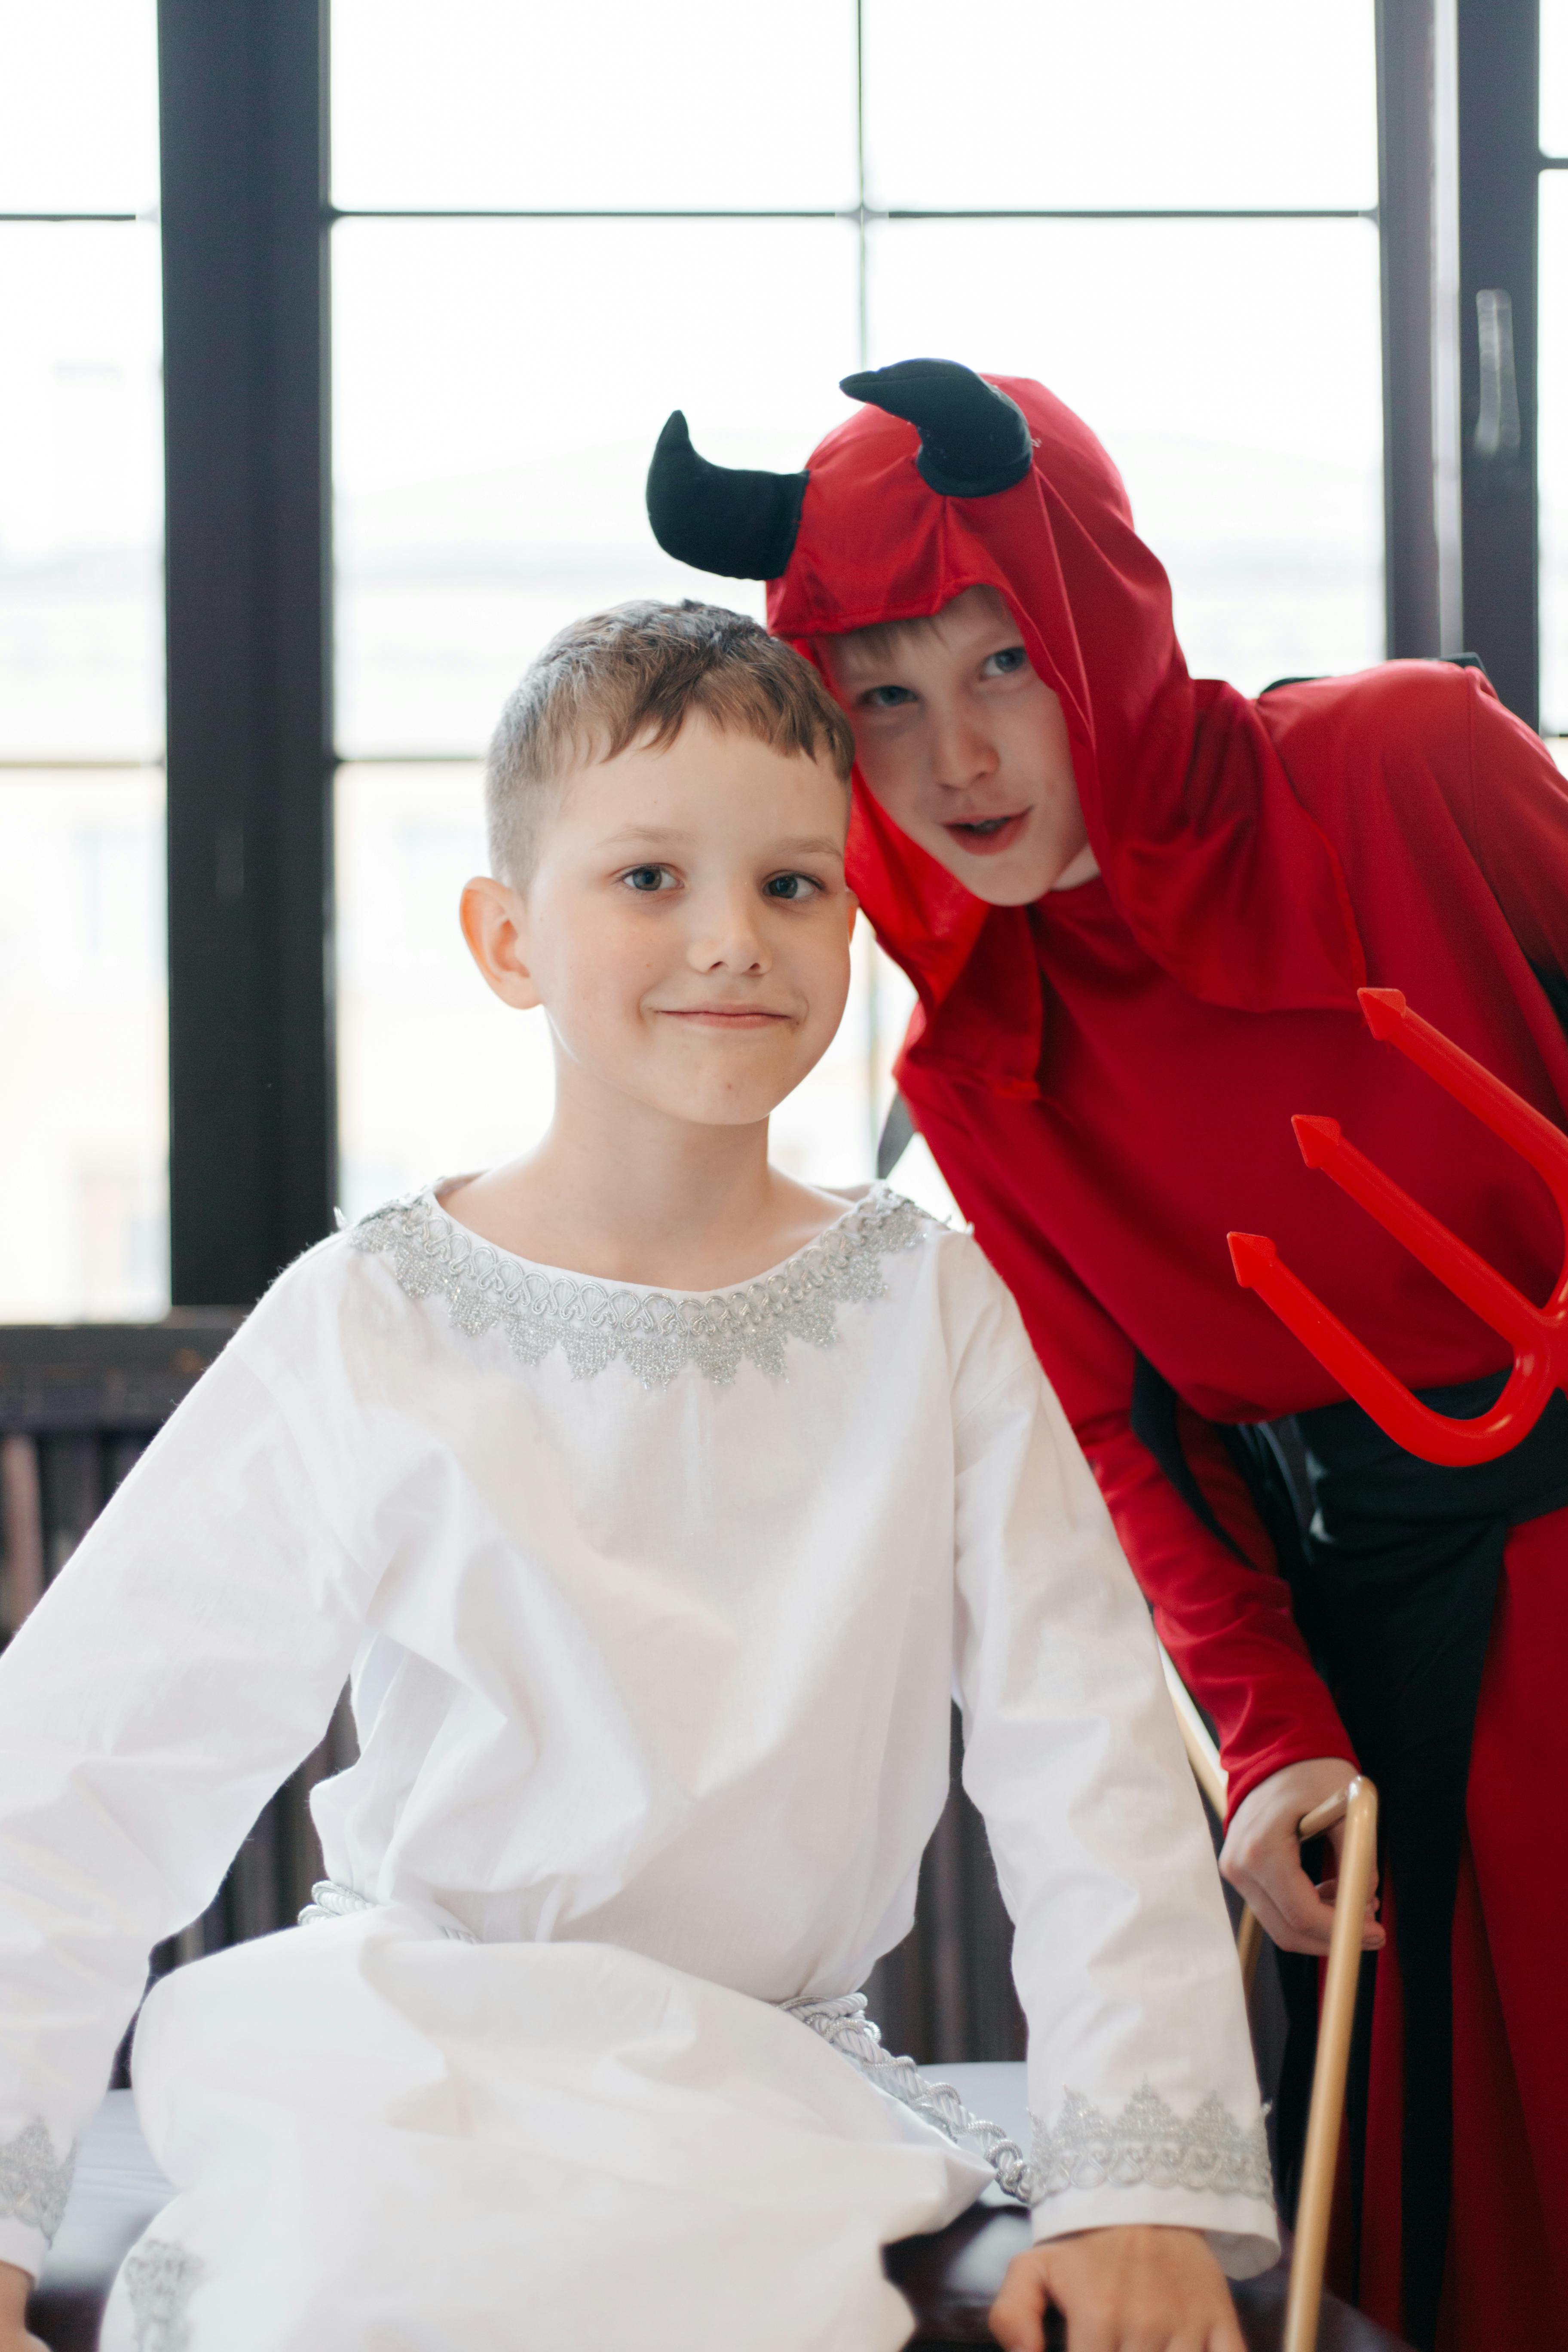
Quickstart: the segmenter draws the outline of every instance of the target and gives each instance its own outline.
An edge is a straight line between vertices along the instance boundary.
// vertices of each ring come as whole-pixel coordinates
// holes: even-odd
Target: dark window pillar
[[[1391,657],[1430,656],[1441,651],[1436,530],[1433,494],[1435,452],[1432,402],[1434,32],[1432,0],[1380,0],[1376,10],[1384,466],[1386,651]]]
[[[178,1306],[248,1304],[289,1258],[329,1229],[335,1188],[331,967],[331,729],[325,0],[159,0],[166,441],[172,1286]]]
[[[1457,0],[1459,196],[1459,329],[1463,478],[1463,589],[1465,643],[1479,656],[1503,702],[1533,726],[1538,716],[1538,549],[1536,465],[1539,154],[1539,0]]]

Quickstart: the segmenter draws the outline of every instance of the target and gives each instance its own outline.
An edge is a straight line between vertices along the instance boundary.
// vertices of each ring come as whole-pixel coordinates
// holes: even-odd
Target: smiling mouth
[[[658,1008],[666,1017],[726,1030],[755,1029],[787,1022],[792,1018],[788,1013],[751,1006],[698,1006],[689,1008]]]
[[[1011,814],[948,824],[944,828],[960,846],[971,853],[984,856],[998,854],[1014,844],[1026,823],[1028,811]]]

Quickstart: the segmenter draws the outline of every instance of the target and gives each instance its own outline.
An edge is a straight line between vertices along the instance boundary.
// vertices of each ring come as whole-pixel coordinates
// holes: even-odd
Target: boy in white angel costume
[[[998,2170],[1034,2202],[1034,2237],[993,2317],[1002,2342],[1027,2352],[1053,2300],[1085,2345],[1241,2352],[1225,2283],[1274,2259],[1275,2219],[1239,1983],[1210,1849],[1163,1689],[1150,1626],[1091,1479],[1003,1287],[973,1244],[881,1187],[825,1193],[768,1165],[767,1116],[830,1042],[848,988],[847,728],[810,669],[749,622],[706,607],[637,605],[567,629],[530,670],[497,730],[489,779],[493,875],[465,892],[464,929],[495,992],[547,1010],[559,1066],[555,1124],[529,1159],[395,1202],[289,1267],[149,1450],[0,1664],[0,2352],[26,2345],[22,2305],[64,2201],[71,2141],[100,2095],[154,1944],[204,1910],[258,1809],[319,1739],[348,1676],[362,1753],[313,1798],[329,1879],[302,1926],[179,1969],[145,2002],[133,2062],[142,2125],[177,2192],[121,2273],[103,2338],[112,2352],[894,2352],[910,2325],[879,2250],[957,2215]],[[910,1925],[919,1857],[944,1801],[952,1693],[963,1706],[965,1782],[984,1816],[1016,1934],[1037,2137],[1026,2166],[991,2133],[952,2138],[880,2084],[849,1996]]]

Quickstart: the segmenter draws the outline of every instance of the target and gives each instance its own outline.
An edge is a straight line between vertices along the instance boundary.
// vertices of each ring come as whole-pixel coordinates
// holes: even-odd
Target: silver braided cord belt
[[[372,1899],[335,1882],[317,1882],[311,1888],[312,1900],[300,1914],[298,1924],[302,1927],[317,1924],[332,1917],[351,1916],[379,1907]]]
[[[379,1903],[337,1882],[318,1882],[312,1887],[312,1901],[300,1913],[298,1924],[301,1927],[315,1925],[333,1918],[353,1916],[383,1907]],[[472,1944],[479,1940],[470,1931],[455,1923],[448,1924],[437,1922],[439,1932],[445,1938]]]
[[[857,2067],[873,2084],[905,2105],[956,2145],[972,2141],[1005,2194],[1026,2205],[1031,2201],[1029,2165],[1021,2149],[997,2125],[972,2115],[951,2085],[927,2080],[910,2058],[891,2053],[883,2045],[879,2028],[868,2018],[866,1996],[856,1993],[827,2000],[792,1999],[776,2005],[810,2028]]]
[[[866,1996],[857,1993],[828,1999],[794,1998],[775,2005],[821,2037],[878,2088],[904,2105],[957,2146],[972,2143],[1006,2195],[1027,2206],[1030,2201],[1030,2168],[1022,2150],[998,2126],[971,2114],[951,2085],[927,2081],[911,2060],[886,2051],[878,2027],[868,2018]],[[300,1913],[300,1925],[306,1926],[376,1908],[372,1899],[333,1882],[321,1882],[312,1887],[312,1902]]]

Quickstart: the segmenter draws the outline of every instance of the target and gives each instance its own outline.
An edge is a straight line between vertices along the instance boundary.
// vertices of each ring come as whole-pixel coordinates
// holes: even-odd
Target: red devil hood
[[[786,567],[768,586],[768,624],[810,656],[815,636],[934,613],[967,588],[988,583],[1008,601],[1034,667],[1062,701],[1089,840],[1114,907],[1146,952],[1197,999],[1237,1009],[1353,1008],[1366,968],[1336,852],[1296,796],[1256,707],[1226,684],[1190,679],[1174,634],[1168,578],[1135,532],[1121,479],[1094,436],[1057,398],[1028,379],[994,378],[1026,419],[1034,453],[1023,478],[990,496],[942,495],[917,468],[921,436],[901,418],[868,405],[819,445],[797,483],[798,521]],[[1040,1044],[1041,982],[1026,909],[988,908],[889,822],[857,777],[849,876],[883,943],[916,982],[926,1013],[925,1051],[962,1061],[1009,1092],[1032,1092]]]

